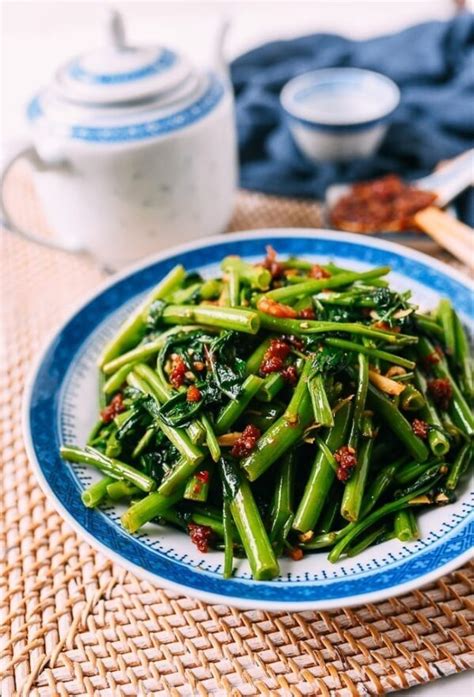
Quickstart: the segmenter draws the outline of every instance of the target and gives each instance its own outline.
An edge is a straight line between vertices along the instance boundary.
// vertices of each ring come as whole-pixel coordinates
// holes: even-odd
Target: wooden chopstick
[[[415,223],[442,247],[446,249],[460,260],[471,268],[474,268],[474,229],[465,224],[436,207],[430,206],[418,212],[414,217]]]

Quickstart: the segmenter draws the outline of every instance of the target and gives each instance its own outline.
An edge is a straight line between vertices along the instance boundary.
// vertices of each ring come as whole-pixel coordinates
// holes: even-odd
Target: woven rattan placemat
[[[331,612],[269,613],[262,611],[242,611],[206,604],[155,587],[140,580],[95,551],[66,524],[43,495],[30,468],[23,446],[20,419],[22,394],[26,373],[47,335],[102,279],[103,274],[90,260],[42,248],[5,233],[1,239],[1,336],[5,339],[0,359],[2,452],[0,610],[0,691],[2,696],[94,695],[102,697],[154,695],[379,695],[461,671],[474,665],[472,649],[472,569],[466,567],[423,589],[386,602]],[[319,208],[313,204],[274,199],[256,194],[240,193],[232,228],[319,225]],[[44,224],[27,180],[19,176],[10,182],[10,192],[22,222],[36,230]]]

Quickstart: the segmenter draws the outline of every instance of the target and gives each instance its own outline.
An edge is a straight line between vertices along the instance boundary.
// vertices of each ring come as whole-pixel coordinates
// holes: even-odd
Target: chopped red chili
[[[269,346],[265,352],[260,368],[260,373],[266,375],[275,372],[279,372],[283,369],[284,363],[290,352],[291,348],[287,342],[279,338],[277,339],[272,339]]]
[[[414,418],[412,422],[412,430],[415,435],[424,440],[427,438],[429,430],[429,424],[422,419]]]
[[[240,458],[248,456],[254,449],[261,434],[261,431],[256,426],[249,424],[244,429],[244,430],[233,446],[231,453],[234,457]]]
[[[292,385],[296,384],[298,375],[295,366],[291,365],[285,365],[285,361],[291,351],[290,343],[298,344],[300,349],[303,344],[297,339],[293,341],[293,336],[286,339],[280,338],[271,340],[270,344],[264,355],[260,368],[260,373],[263,375],[279,372],[283,378],[288,384]]]
[[[355,449],[353,447],[344,445],[340,447],[334,454],[334,457],[338,465],[336,475],[339,480],[345,482],[350,478],[353,470],[357,464],[357,457]]]
[[[270,345],[265,354],[269,354],[273,356],[277,356],[283,360],[285,360],[291,351],[290,347],[286,341],[280,338],[270,340]]]
[[[313,265],[309,273],[310,278],[319,280],[320,279],[330,278],[332,274],[328,271],[317,264]]]
[[[181,356],[175,356],[173,359],[172,366],[170,374],[170,383],[177,389],[183,385],[185,378],[185,374],[187,370],[186,365],[183,360]]]
[[[299,311],[298,316],[299,318],[304,319],[315,319],[315,313],[313,309],[311,308],[306,308],[304,309]]]
[[[439,351],[435,350],[430,353],[424,358],[424,362],[427,368],[428,368],[439,363],[440,361],[440,356]]]
[[[125,410],[125,407],[122,393],[119,392],[113,397],[111,401],[101,412],[101,418],[104,423],[110,423],[117,415]]]
[[[391,325],[384,321],[378,321],[373,324],[374,328],[385,331],[390,332],[396,333],[400,333],[400,327],[395,326],[391,326]]]
[[[264,358],[260,367],[260,371],[262,375],[265,375],[276,372],[280,372],[283,368],[284,362],[280,357],[276,356],[269,356],[268,358]]]
[[[296,368],[292,365],[289,365],[281,370],[280,374],[286,382],[292,386],[296,384],[298,377]]]
[[[198,472],[197,472],[195,476],[198,480],[204,483],[208,483],[209,482],[210,474],[208,470],[203,470]]]
[[[210,544],[214,541],[215,536],[213,530],[208,526],[202,525],[198,525],[194,523],[188,523],[188,532],[192,541],[201,553],[208,553]]]
[[[187,402],[192,402],[192,403],[201,401],[202,396],[201,391],[194,385],[192,385],[188,387],[186,394],[186,398]]]
[[[293,335],[289,335],[285,336],[285,341],[286,341],[292,346],[296,349],[301,351],[304,347],[305,345],[304,341],[299,337]]]
[[[428,381],[428,389],[435,402],[441,409],[446,410],[448,407],[451,400],[453,391],[451,383],[448,378],[436,378]]]
[[[277,261],[277,253],[270,244],[266,248],[267,255],[262,264],[261,265],[265,268],[269,270],[271,274],[273,279],[280,278],[284,272],[284,268],[282,264]]]
[[[330,217],[333,225],[338,228],[350,231],[361,232],[397,231],[409,229],[415,226],[414,217],[417,212],[433,204],[436,199],[436,193],[421,190],[403,182],[398,176],[391,174],[370,182],[362,182],[354,184],[346,195],[342,196],[332,209]]]
[[[210,478],[210,474],[208,470],[203,470],[195,473],[195,480],[197,480],[193,488],[193,494],[199,494],[202,490],[204,484],[208,483]]]
[[[302,549],[298,547],[293,547],[295,548],[291,548],[287,549],[287,553],[290,558],[294,561],[298,561],[302,559],[304,555]]]
[[[257,305],[259,310],[264,313],[279,318],[298,318],[298,312],[292,307],[288,305],[274,301],[273,299],[263,296],[259,301]]]

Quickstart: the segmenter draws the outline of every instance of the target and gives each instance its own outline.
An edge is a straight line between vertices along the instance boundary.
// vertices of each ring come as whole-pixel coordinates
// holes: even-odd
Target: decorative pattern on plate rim
[[[342,599],[347,603],[384,590],[390,590],[413,581],[452,563],[470,550],[474,533],[474,523],[464,515],[455,514],[447,523],[448,532],[443,538],[438,532],[433,542],[422,544],[422,551],[402,560],[399,564],[381,568],[370,574],[351,575],[341,579],[318,580],[318,584],[296,576],[269,583],[259,583],[240,578],[225,581],[217,576],[214,569],[207,573],[190,568],[172,549],[166,554],[158,553],[141,539],[132,538],[101,512],[87,510],[81,505],[76,477],[69,468],[62,468],[64,477],[55,476],[61,463],[57,453],[60,437],[57,422],[60,406],[57,385],[64,386],[67,374],[91,332],[90,327],[99,327],[117,308],[149,287],[175,263],[184,263],[189,269],[214,263],[227,254],[243,254],[247,257],[261,253],[267,239],[256,234],[252,238],[222,241],[199,249],[184,251],[131,272],[107,288],[77,312],[58,335],[44,355],[32,386],[28,415],[32,444],[44,484],[54,495],[64,514],[80,527],[92,543],[129,562],[137,571],[204,594],[216,594],[241,603],[247,600],[254,605],[268,601],[294,604],[328,603]],[[472,317],[468,288],[452,277],[441,273],[415,258],[407,257],[388,245],[366,246],[345,236],[337,240],[318,237],[293,237],[280,239],[279,248],[284,254],[310,254],[331,255],[373,264],[391,263],[395,271],[418,280],[428,287],[437,287],[454,300],[459,308]]]
[[[217,75],[211,74],[206,88],[196,101],[177,112],[167,116],[139,123],[122,126],[110,126],[106,127],[78,125],[64,128],[64,126],[58,127],[62,137],[68,137],[73,139],[91,143],[116,144],[143,140],[171,133],[196,123],[208,114],[218,105],[225,93],[224,85]],[[37,121],[44,113],[41,102],[41,95],[37,95],[30,103],[27,110],[27,116],[30,121]]]
[[[103,74],[95,73],[85,70],[80,63],[80,59],[73,61],[70,65],[67,72],[70,77],[76,80],[90,84],[117,84],[129,82],[157,75],[162,73],[174,65],[177,57],[175,53],[168,49],[162,49],[154,61],[144,66],[128,72]]]

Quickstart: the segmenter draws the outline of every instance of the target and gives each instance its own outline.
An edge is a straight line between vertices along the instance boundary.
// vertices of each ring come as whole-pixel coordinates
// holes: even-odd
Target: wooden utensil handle
[[[415,223],[441,246],[450,252],[460,260],[471,268],[474,268],[474,230],[467,225],[441,210],[432,206],[419,211],[415,216]]]

